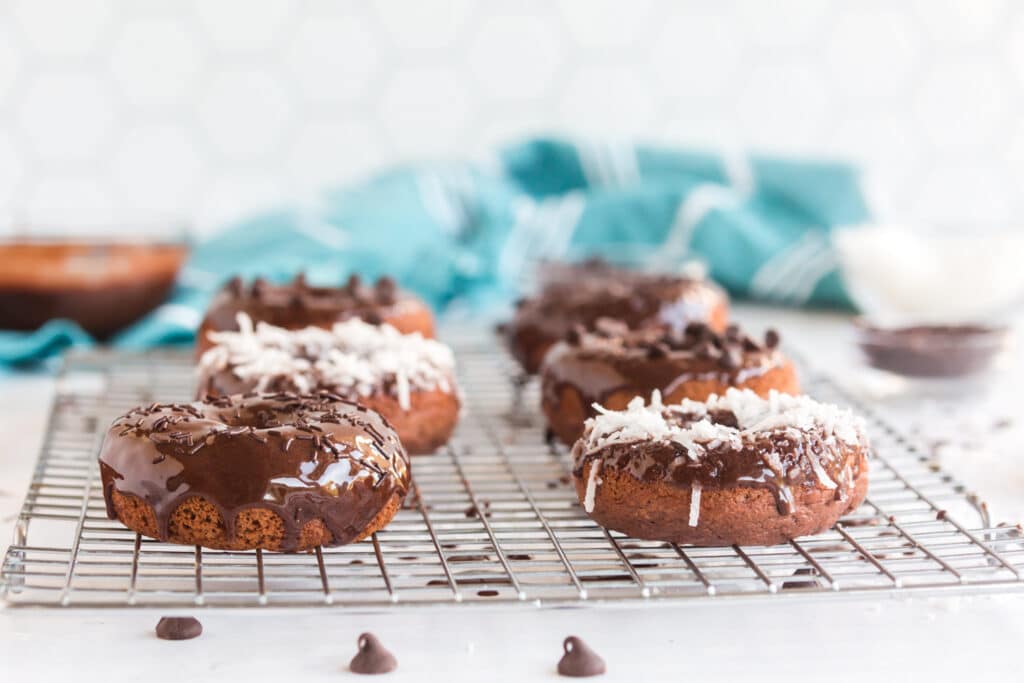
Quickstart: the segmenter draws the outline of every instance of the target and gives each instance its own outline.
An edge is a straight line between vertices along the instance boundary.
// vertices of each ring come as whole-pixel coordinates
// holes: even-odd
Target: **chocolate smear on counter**
[[[397,669],[397,660],[380,642],[373,633],[364,633],[359,636],[358,643],[359,650],[350,663],[349,668],[354,673],[371,675],[388,673]]]
[[[563,676],[574,677],[587,677],[601,675],[606,672],[606,666],[604,660],[579,638],[575,636],[569,636],[563,642],[564,653],[557,666],[558,673]]]
[[[793,580],[785,581],[782,585],[783,590],[797,589],[814,588],[818,587],[817,581],[812,579],[810,580]],[[808,567],[804,567],[796,570],[793,575],[795,577],[804,576],[808,576],[812,577],[816,576],[816,571],[812,568]]]
[[[203,629],[201,624],[195,617],[162,617],[157,624],[155,631],[158,638],[166,640],[187,640],[197,637],[202,634]]]

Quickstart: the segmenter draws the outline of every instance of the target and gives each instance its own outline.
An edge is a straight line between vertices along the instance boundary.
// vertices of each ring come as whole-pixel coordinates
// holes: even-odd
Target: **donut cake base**
[[[545,442],[537,382],[526,384],[517,411],[512,376],[517,368],[487,330],[444,330],[439,337],[458,352],[465,412],[448,446],[432,457],[413,459],[414,486],[390,523],[361,542],[294,553],[218,550],[159,542],[107,518],[96,463],[97,439],[112,419],[132,406],[157,400],[190,401],[194,388],[188,352],[130,355],[97,351],[72,355],[63,372],[43,448],[0,575],[0,597],[11,604],[98,607],[283,606],[357,611],[492,605],[511,609],[622,604],[645,608],[659,603],[747,599],[781,603],[794,599],[828,602],[845,596],[922,595],[1023,590],[1024,559],[1018,529],[987,522],[946,471],[933,471],[898,426],[864,406],[852,406],[866,417],[875,452],[866,502],[842,517],[838,527],[782,545],[704,548],[649,541],[602,529],[584,513],[570,478],[567,448]],[[804,389],[822,401],[850,404],[828,379],[797,359]]]

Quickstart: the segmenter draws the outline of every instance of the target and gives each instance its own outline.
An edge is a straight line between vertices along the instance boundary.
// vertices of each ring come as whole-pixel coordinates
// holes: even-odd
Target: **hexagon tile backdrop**
[[[372,1],[274,0],[0,0],[0,224],[96,231],[97,226],[171,225],[180,219],[205,232],[248,213],[408,160],[483,157],[503,142],[539,131],[848,158],[864,166],[869,195],[879,214],[930,226],[1011,227],[1024,206],[1016,181],[1024,167],[1024,79],[1024,4],[1001,0],[778,0],[633,0]]]

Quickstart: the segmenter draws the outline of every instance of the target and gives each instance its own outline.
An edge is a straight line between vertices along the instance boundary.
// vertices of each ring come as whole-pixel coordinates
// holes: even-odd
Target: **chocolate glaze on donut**
[[[301,528],[310,520],[321,520],[332,536],[331,546],[356,541],[393,497],[404,498],[410,485],[408,458],[391,427],[378,413],[331,394],[306,395],[282,394],[231,396],[187,404],[158,404],[136,408],[116,420],[107,433],[99,458],[108,517],[117,518],[113,494],[133,496],[151,506],[157,519],[156,536],[161,540],[169,540],[168,520],[180,502],[196,496],[218,508],[229,540],[234,538],[234,519],[240,511],[255,508],[276,512],[284,524],[285,533],[278,550],[296,551]]]
[[[372,286],[365,285],[358,275],[352,275],[343,287],[325,287],[309,285],[301,273],[290,283],[277,286],[259,277],[247,286],[237,277],[229,281],[213,300],[200,327],[197,339],[197,349],[200,353],[211,346],[206,334],[211,331],[238,331],[237,313],[246,313],[253,321],[262,322],[289,329],[296,329],[311,326],[329,328],[333,323],[355,317],[372,324],[388,323],[403,333],[420,332],[425,337],[434,337],[432,314],[424,303],[412,294],[399,289],[391,277],[382,277]]]
[[[336,323],[329,330],[315,327],[288,330],[261,322],[256,325],[243,313],[239,313],[240,332],[213,332],[208,336],[214,345],[199,358],[198,395],[228,395],[249,392],[295,392],[328,391],[371,407],[386,417],[399,435],[402,444],[410,454],[430,453],[448,440],[458,420],[460,403],[455,383],[455,361],[451,350],[436,340],[423,338],[419,333],[401,334],[388,324],[370,325],[356,318]]]
[[[543,368],[545,398],[557,403],[559,390],[569,384],[579,392],[585,404],[604,404],[609,395],[616,391],[627,389],[635,395],[649,396],[655,388],[668,397],[682,383],[695,380],[712,380],[727,386],[736,386],[749,379],[790,363],[777,349],[779,335],[770,331],[765,342],[760,343],[740,332],[737,326],[731,324],[724,334],[717,333],[705,323],[689,323],[682,332],[664,328],[630,330],[620,321],[604,318],[598,320],[591,332],[577,327],[549,352]]]
[[[800,397],[772,394],[766,401],[747,391],[730,390],[725,397],[704,404],[686,400],[677,406],[663,406],[656,394],[648,408],[637,398],[625,412],[606,412],[588,423],[585,435],[574,445],[574,475],[583,506],[600,524],[639,537],[707,545],[773,543],[827,528],[841,514],[861,503],[866,487],[868,445],[860,422],[844,411]],[[754,502],[743,490],[769,492],[779,519],[767,517],[751,527],[749,518]],[[635,499],[627,510],[615,500],[623,487],[651,493],[646,500]],[[669,509],[666,504],[682,507],[683,500],[688,510]]]
[[[618,319],[631,328],[666,326],[680,331],[690,321],[706,321],[716,329],[724,329],[728,315],[728,299],[721,289],[709,281],[676,276],[643,273],[618,269],[602,264],[592,263],[574,267],[575,278],[563,273],[546,284],[536,297],[520,300],[512,320],[503,328],[510,350],[526,371],[532,374],[537,372],[548,349],[578,325],[589,328],[601,317]]]
[[[579,325],[548,352],[542,370],[542,403],[545,414],[564,442],[571,444],[583,432],[583,419],[597,415],[594,404],[621,410],[635,396],[647,397],[656,389],[671,403],[684,399],[701,400],[732,387],[747,387],[764,396],[773,389],[787,393],[798,393],[799,388],[793,364],[778,350],[779,336],[774,330],[768,330],[762,343],[742,333],[736,325],[730,325],[723,334],[716,332],[705,323],[691,322],[681,331],[665,328],[628,329],[621,321],[602,318],[588,332]]]

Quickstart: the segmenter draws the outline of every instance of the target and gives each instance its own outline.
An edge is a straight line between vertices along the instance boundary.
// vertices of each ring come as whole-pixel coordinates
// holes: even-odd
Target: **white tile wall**
[[[486,2],[463,0],[0,0],[0,221],[94,230],[96,225],[174,216],[209,231],[236,217],[406,159],[480,156],[497,144],[537,131],[630,137],[706,146],[746,147],[847,157],[864,165],[869,193],[882,215],[944,225],[1018,227],[1022,221],[1024,148],[1024,3],[996,0],[706,0],[497,0]]]

